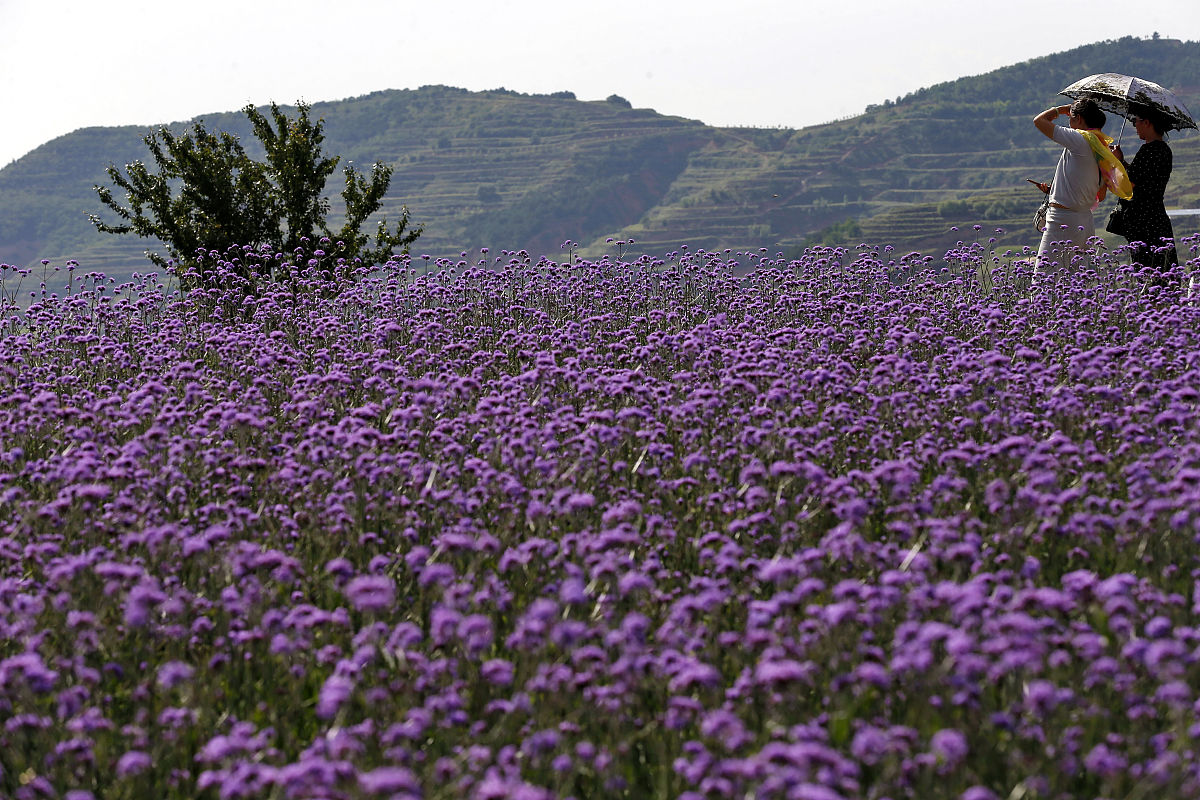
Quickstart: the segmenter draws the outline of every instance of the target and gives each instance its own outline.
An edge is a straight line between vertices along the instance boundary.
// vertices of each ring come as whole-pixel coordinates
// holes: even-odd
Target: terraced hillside
[[[713,169],[720,153],[688,166],[662,205],[618,234],[636,239],[653,252],[670,243],[683,241],[708,247],[729,246],[731,230],[745,231],[737,242],[786,250],[817,240],[833,241],[826,233],[848,220],[855,219],[865,241],[936,253],[954,245],[974,224],[983,224],[1001,245],[1021,246],[1037,240],[1030,221],[1041,196],[1025,179],[1049,180],[1060,151],[1033,128],[1032,117],[1049,104],[1067,101],[1043,87],[1065,86],[1088,73],[1128,71],[1152,77],[1173,88],[1191,109],[1200,111],[1200,44],[1128,38],[1078,49],[929,88],[896,102],[874,107],[851,120],[794,131],[783,141],[744,136],[741,151],[724,154],[724,168]],[[1171,136],[1176,165],[1166,198],[1168,208],[1200,208],[1200,136],[1191,130]],[[1132,129],[1113,116],[1106,127],[1132,157],[1140,143]],[[1177,236],[1195,232],[1195,217],[1178,221]],[[1102,220],[1114,201],[1110,199],[1095,212]],[[721,174],[720,191],[706,185]]]
[[[565,96],[529,96],[503,91],[476,93],[444,87],[426,87],[419,90],[382,92],[347,101],[313,104],[313,113],[326,119],[326,150],[362,167],[379,160],[393,166],[395,174],[381,214],[393,218],[407,205],[415,222],[426,226],[418,247],[439,256],[481,246],[521,248],[539,252],[556,251],[563,240],[593,238],[641,216],[660,199],[694,151],[721,133],[696,122],[663,116],[616,102],[580,102]],[[57,263],[73,257],[97,270],[111,273],[138,261],[144,248],[160,249],[156,243],[97,234],[86,218],[101,209],[91,187],[108,182],[104,167],[146,157],[141,128],[85,129],[53,140],[0,172],[0,260],[23,265],[43,257]],[[253,154],[253,141],[243,115],[230,113],[205,116],[204,126],[237,134]],[[331,196],[341,189],[339,178],[329,182]]]

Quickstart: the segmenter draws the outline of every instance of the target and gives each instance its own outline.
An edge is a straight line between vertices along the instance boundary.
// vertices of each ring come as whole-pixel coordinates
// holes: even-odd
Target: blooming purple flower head
[[[317,716],[321,719],[330,719],[336,716],[343,706],[348,702],[354,691],[354,684],[351,679],[343,675],[335,673],[328,677],[322,686],[318,694],[316,709]]]
[[[166,662],[158,668],[157,683],[162,689],[171,689],[191,679],[194,673],[194,668],[188,664],[176,661]]]
[[[417,797],[421,796],[421,788],[418,780],[411,770],[401,767],[390,766],[378,768],[358,774],[359,787],[367,794],[377,795],[384,794],[391,796],[406,795]]]
[[[960,731],[956,729],[943,729],[934,733],[930,741],[930,750],[946,768],[952,768],[960,764],[967,755],[969,750],[966,736]]]
[[[116,772],[119,777],[127,777],[139,774],[149,769],[153,762],[147,753],[140,751],[129,751],[122,755],[118,761],[116,767]]]
[[[346,597],[357,610],[365,612],[380,612],[390,609],[395,601],[395,585],[391,578],[381,575],[360,575],[348,581],[343,590]]]
[[[492,659],[485,662],[481,668],[481,673],[484,679],[489,683],[495,685],[508,685],[512,683],[514,676],[514,668],[510,661],[500,659]]]
[[[991,790],[982,786],[972,786],[967,789],[959,796],[959,800],[999,800],[998,796]]]
[[[1118,751],[1111,749],[1107,744],[1102,742],[1094,746],[1087,754],[1084,759],[1084,766],[1091,772],[1103,777],[1111,777],[1119,774],[1127,765],[1127,759]]]
[[[878,763],[886,756],[889,745],[889,738],[886,732],[870,725],[865,725],[856,732],[851,741],[850,749],[854,757],[866,764],[871,765]]]

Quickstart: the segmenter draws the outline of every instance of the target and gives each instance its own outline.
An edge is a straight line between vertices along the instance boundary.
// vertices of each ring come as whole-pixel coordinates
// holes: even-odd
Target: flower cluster
[[[428,266],[405,258],[368,270],[318,254],[211,253],[208,288],[173,293],[152,275],[124,285],[72,268],[68,290],[8,305],[0,333],[0,793],[13,798],[741,798],[1056,798],[1200,795],[1200,309],[1173,280],[1152,280],[1107,256],[1031,281],[1018,264],[965,244],[941,266],[876,248],[811,250],[792,262],[761,254],[680,250],[662,259],[533,260],[524,251]],[[266,268],[280,280],[246,282]]]

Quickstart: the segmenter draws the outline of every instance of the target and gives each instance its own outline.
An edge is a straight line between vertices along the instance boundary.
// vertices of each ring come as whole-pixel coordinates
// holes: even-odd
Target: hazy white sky
[[[197,4],[148,0],[0,0],[0,167],[56,137],[87,126],[174,122],[255,103],[336,100],[379,90],[441,84],[475,90],[503,87],[528,94],[570,90],[583,101],[619,94],[635,105],[716,125],[805,126],[859,113],[867,106],[934,84],[1125,35],[1200,40],[1200,4],[1193,0],[1159,0],[1136,7],[1088,0],[666,0],[333,0],[206,0]],[[1109,8],[1127,12],[1122,20],[1103,15]],[[1061,87],[1046,87],[1049,100]]]

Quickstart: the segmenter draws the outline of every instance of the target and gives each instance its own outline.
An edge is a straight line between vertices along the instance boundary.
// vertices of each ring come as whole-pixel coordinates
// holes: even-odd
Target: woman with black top
[[[1178,263],[1172,226],[1164,205],[1164,193],[1171,173],[1173,160],[1172,151],[1162,137],[1171,127],[1160,116],[1149,110],[1139,110],[1134,106],[1132,119],[1139,138],[1144,142],[1130,163],[1126,163],[1120,147],[1115,147],[1113,151],[1125,166],[1133,186],[1132,199],[1119,201],[1123,211],[1123,236],[1133,247],[1131,253],[1133,261],[1143,266],[1165,269]]]

